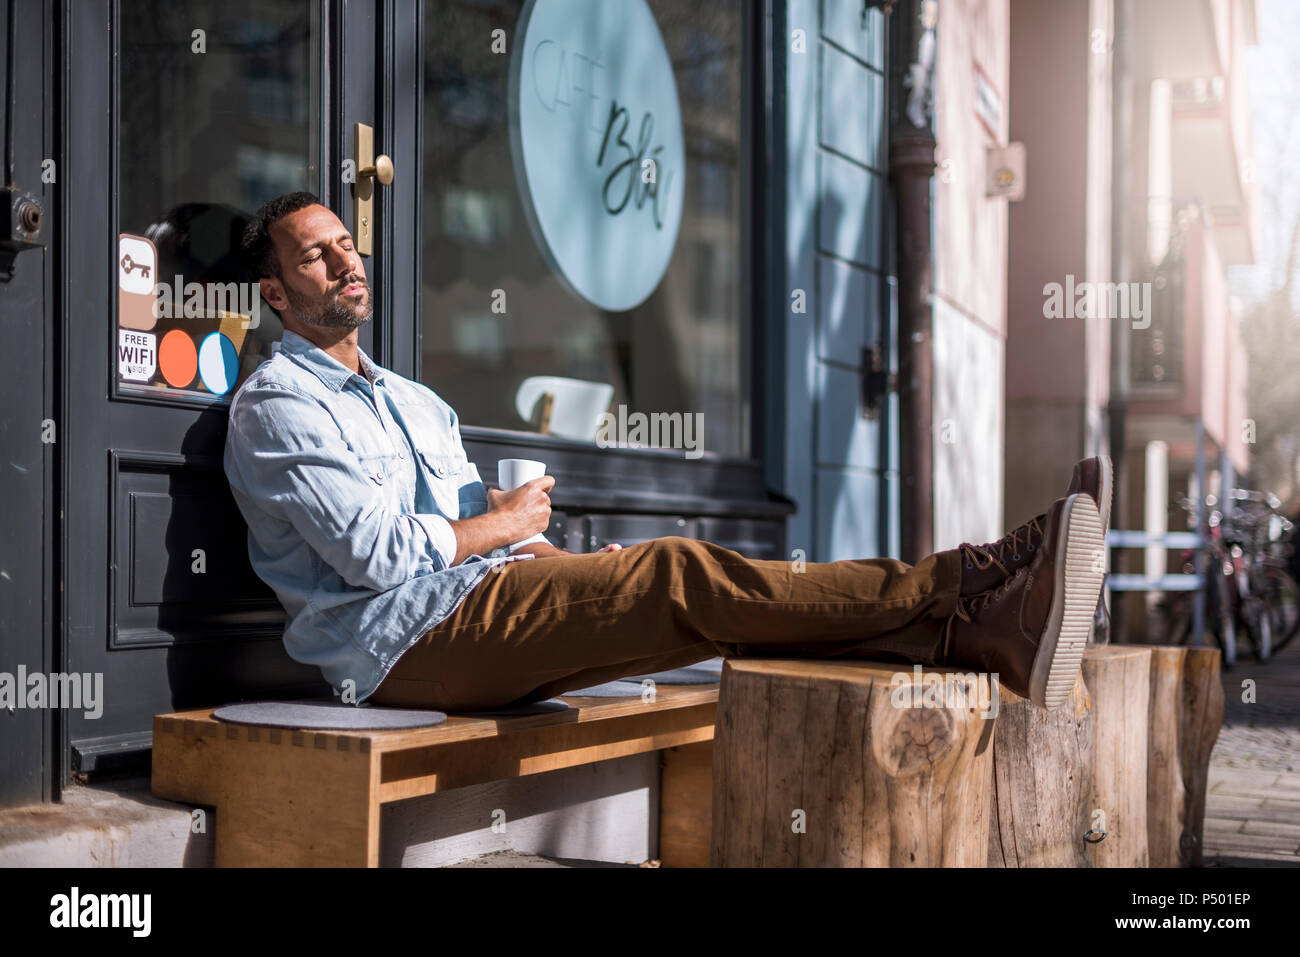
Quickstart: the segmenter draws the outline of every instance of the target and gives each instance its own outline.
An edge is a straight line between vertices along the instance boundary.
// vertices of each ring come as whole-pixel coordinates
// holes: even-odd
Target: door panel
[[[247,559],[247,532],[229,489],[218,459],[154,453],[126,453],[111,452],[110,477],[112,484],[114,561],[110,567],[112,599],[110,649],[164,647],[186,641],[219,641],[230,634],[279,638],[285,625],[284,614],[270,589],[255,575]]]
[[[787,44],[776,47],[785,63],[784,104],[785,214],[785,278],[789,289],[806,290],[812,322],[786,322],[784,381],[788,396],[784,434],[785,492],[804,506],[789,524],[789,546],[803,551],[809,560],[826,561],[897,553],[891,544],[897,535],[896,510],[889,504],[897,483],[896,398],[876,396],[869,388],[877,357],[884,372],[894,371],[893,312],[890,307],[893,271],[889,204],[884,12],[853,0],[790,0],[785,6],[786,24],[807,23],[816,46],[805,55],[792,55]],[[818,131],[815,143],[809,142],[809,130]]]

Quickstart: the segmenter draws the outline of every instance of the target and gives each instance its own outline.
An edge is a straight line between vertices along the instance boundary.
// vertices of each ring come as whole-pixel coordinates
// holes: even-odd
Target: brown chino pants
[[[401,656],[369,701],[377,705],[467,711],[540,700],[615,679],[689,665],[713,657],[866,658],[933,664],[940,653],[945,622],[955,611],[961,572],[958,552],[940,552],[912,566],[888,558],[809,563],[747,559],[736,552],[711,543],[671,535],[640,543],[615,552],[552,557],[505,563],[474,587],[450,617],[429,631]]]

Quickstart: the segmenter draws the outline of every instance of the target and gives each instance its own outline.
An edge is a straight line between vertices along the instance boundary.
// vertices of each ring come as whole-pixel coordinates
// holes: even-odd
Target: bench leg
[[[712,824],[712,766],[713,742],[710,740],[661,750],[661,767],[659,858],[663,867],[708,867]]]
[[[316,735],[306,734],[299,746],[244,748],[237,761],[227,761],[217,801],[215,863],[217,867],[324,866],[377,867],[379,862],[379,807],[376,797],[377,763],[367,751],[332,752],[325,756],[315,744]]]

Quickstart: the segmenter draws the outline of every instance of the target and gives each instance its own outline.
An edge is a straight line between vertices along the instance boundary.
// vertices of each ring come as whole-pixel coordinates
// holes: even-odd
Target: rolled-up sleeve
[[[456,535],[449,521],[441,515],[414,515],[413,517],[425,530],[444,561],[444,567],[449,567],[455,564],[455,558],[458,548]]]
[[[400,513],[387,507],[381,488],[369,478],[356,454],[343,439],[336,421],[319,401],[280,385],[267,384],[243,391],[232,406],[224,462],[232,489],[266,515],[289,523],[314,551],[350,585],[384,591],[420,575],[450,567],[455,551],[455,535],[443,516]]]

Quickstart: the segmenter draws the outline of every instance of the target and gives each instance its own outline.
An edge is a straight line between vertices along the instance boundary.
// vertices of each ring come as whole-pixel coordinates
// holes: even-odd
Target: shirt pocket
[[[433,478],[442,481],[451,481],[459,483],[468,463],[466,459],[456,454],[441,454],[421,448],[419,452],[420,457]]]
[[[426,476],[438,509],[445,517],[455,520],[461,516],[461,502],[465,487],[472,488],[473,472],[466,458],[454,453],[439,453],[420,448],[418,457],[426,471]]]
[[[359,455],[360,466],[363,472],[372,485],[378,488],[390,487],[399,477],[399,455],[389,452],[384,453],[370,453]]]

